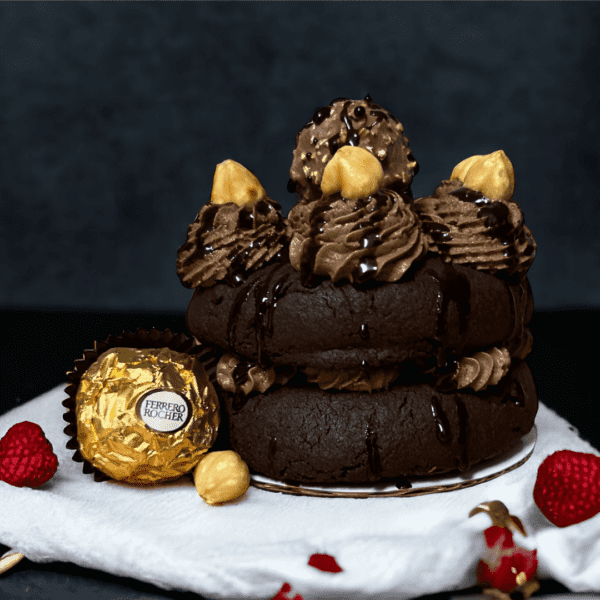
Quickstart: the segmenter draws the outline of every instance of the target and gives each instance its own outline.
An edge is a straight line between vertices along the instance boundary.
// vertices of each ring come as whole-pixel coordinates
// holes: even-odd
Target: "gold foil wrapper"
[[[192,470],[216,439],[220,418],[218,397],[204,367],[203,348],[192,338],[167,332],[137,330],[135,334],[126,332],[120,337],[112,336],[103,343],[96,343],[94,350],[85,351],[83,358],[75,362],[76,370],[67,374],[73,383],[66,388],[69,398],[62,403],[70,410],[63,416],[70,424],[64,431],[71,437],[66,447],[77,450],[73,460],[84,463],[84,472],[93,472],[97,481],[112,479],[135,484],[150,484],[175,479]]]

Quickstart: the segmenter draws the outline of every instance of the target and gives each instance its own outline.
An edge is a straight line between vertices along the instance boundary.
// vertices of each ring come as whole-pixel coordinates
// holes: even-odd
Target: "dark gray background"
[[[0,307],[184,311],[191,295],[179,282],[174,267],[177,252],[196,213],[209,198],[215,164],[229,157],[251,169],[287,213],[295,199],[285,190],[295,135],[317,108],[340,96],[361,99],[366,93],[401,120],[421,169],[412,186],[415,197],[429,194],[462,158],[503,148],[516,167],[516,198],[538,243],[538,255],[529,275],[538,309],[600,305],[599,135],[600,63],[600,5],[596,3],[512,3],[262,2],[258,3],[2,2],[0,6],[0,244],[1,252]]]

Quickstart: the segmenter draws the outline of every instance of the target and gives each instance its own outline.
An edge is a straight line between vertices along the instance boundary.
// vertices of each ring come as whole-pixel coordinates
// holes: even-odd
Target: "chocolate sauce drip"
[[[348,110],[351,103],[350,101],[345,102],[340,115],[341,120],[343,121],[347,129],[347,135],[346,144],[353,146],[358,146],[360,139],[360,137],[357,129],[355,129],[351,120],[348,114]]]
[[[507,239],[514,234],[514,227],[510,221],[510,214],[508,206],[501,202],[490,202],[478,209],[477,218],[482,218],[487,229],[486,234],[491,237]]]
[[[277,449],[277,439],[278,438],[274,437],[270,439],[268,449],[268,458],[272,465],[273,465],[274,460]]]
[[[465,187],[462,187],[449,193],[456,197],[460,200],[474,203],[479,200],[486,198],[481,192]]]
[[[370,96],[371,95],[367,95],[364,99],[368,104],[371,109],[371,115],[376,117],[376,121],[380,122],[384,120],[392,120],[397,123],[399,123],[399,121],[395,116],[390,113],[383,110],[381,106],[373,102]],[[410,156],[410,160],[414,160],[414,158]]]
[[[312,209],[308,219],[310,227],[310,231],[308,235],[308,244],[305,251],[302,255],[300,267],[301,279],[302,284],[306,287],[312,287],[316,284],[316,279],[313,272],[315,260],[320,247],[316,240],[316,236],[323,231],[324,226],[327,222],[324,215],[332,206],[332,202],[318,202]]]
[[[371,231],[371,232],[363,236],[359,242],[362,249],[366,249],[374,247],[379,244],[380,236],[379,232],[375,231]]]
[[[460,451],[460,455],[458,461],[458,468],[461,472],[468,471],[470,467],[470,461],[468,449],[468,414],[463,401],[458,395],[455,395],[455,399],[457,410],[457,414],[459,426],[459,431],[458,440]]]
[[[330,152],[332,155],[336,152],[340,145],[339,139],[341,135],[337,134],[333,136],[328,140],[328,145]]]
[[[257,351],[257,356],[258,364],[263,368],[269,367],[270,361],[264,351],[264,343],[266,338],[271,337],[273,330],[273,314],[278,302],[285,294],[287,288],[286,284],[290,277],[288,266],[285,262],[272,269],[268,276],[264,278],[260,285],[256,287],[255,300],[255,312]],[[282,277],[280,271],[285,270]]]
[[[361,258],[359,261],[357,270],[354,271],[353,276],[354,280],[359,284],[363,283],[370,279],[376,275],[378,270],[378,266],[376,260],[371,257],[366,256]]]
[[[467,277],[454,268],[451,264],[443,263],[444,274],[441,278],[431,270],[426,273],[430,275],[439,283],[439,289],[436,308],[437,310],[436,341],[440,343],[443,352],[450,342],[447,324],[447,315],[450,302],[455,302],[458,316],[459,337],[455,346],[456,353],[461,354],[467,340],[470,309],[470,298],[471,294],[469,281]],[[446,363],[445,359],[441,365],[439,360],[437,366],[442,366]]]
[[[444,412],[438,398],[433,396],[431,400],[431,407],[432,413],[436,426],[436,436],[441,443],[446,444],[450,442],[452,437],[448,417]]]
[[[367,458],[368,458],[367,465],[367,478],[372,482],[378,481],[381,477],[382,471],[378,446],[377,445],[377,436],[375,431],[371,427],[369,423],[366,428],[366,436]]]
[[[233,287],[235,287],[245,282],[248,276],[254,269],[247,270],[247,266],[252,250],[259,249],[265,246],[269,247],[278,244],[283,244],[282,248],[287,247],[285,234],[277,232],[259,239],[249,242],[248,246],[242,249],[232,257],[224,280]],[[280,250],[267,264],[277,261],[281,261],[285,259],[285,254]],[[272,210],[270,206],[268,210]]]
[[[340,142],[340,134],[337,134],[331,137],[328,141],[329,150],[332,155],[343,145],[359,146],[360,140],[359,129],[356,129],[348,113],[349,107],[352,101],[346,100],[343,106],[340,114],[340,118],[344,123],[347,129],[347,133],[345,142]]]
[[[364,340],[368,340],[370,338],[370,334],[368,326],[366,323],[362,323],[360,327],[359,334],[360,338]]]
[[[509,390],[509,394],[505,397],[512,402],[517,406],[521,407],[525,406],[526,402],[526,395],[524,389],[522,385],[518,379],[514,378]]]
[[[408,489],[412,488],[412,484],[406,478],[402,477],[398,477],[395,482],[395,486],[399,489]]]
[[[355,206],[355,211],[363,210],[371,212],[371,222],[377,222],[383,219],[385,215],[382,214],[390,199],[387,193],[381,191],[365,199],[361,199]],[[370,256],[362,256],[352,274],[353,280],[359,284],[363,283],[377,275],[378,267],[376,259]],[[373,248],[381,243],[380,232],[371,225],[361,221],[353,230],[365,229],[358,246],[362,249],[368,249]]]
[[[424,233],[428,234],[442,252],[448,252],[450,249],[450,243],[453,239],[448,226],[442,223],[439,223],[435,221],[429,216],[422,213],[422,210],[419,206],[419,213],[422,229]]]
[[[230,263],[225,279],[231,286],[236,287],[245,281],[247,277],[247,273],[246,266],[250,253],[254,246],[254,242],[251,242],[248,248],[245,248],[232,257]]]
[[[375,117],[375,118],[378,123],[383,121],[383,120],[387,119],[387,116],[383,111],[379,110],[371,110],[370,115]]]
[[[252,208],[246,207],[242,207],[238,213],[238,227],[241,229],[254,229],[254,213]]]
[[[231,375],[234,383],[235,388],[239,388],[247,381],[249,369],[252,367],[252,364],[246,361],[240,360],[234,367]]]
[[[215,229],[214,219],[220,206],[209,203],[201,210],[199,233],[201,237]],[[204,256],[212,254],[213,250],[212,246],[199,244],[193,247],[193,250],[187,260],[192,263],[197,260],[201,260]],[[190,243],[186,242],[185,248],[190,248]]]
[[[324,120],[330,116],[331,112],[331,107],[327,106],[329,107],[320,108],[316,110],[313,116],[312,121],[315,125],[320,125]]]
[[[363,120],[366,116],[366,110],[363,105],[358,105],[353,112],[354,119],[359,120]]]
[[[262,279],[259,275],[246,289],[242,288],[240,290],[237,294],[232,305],[228,318],[227,333],[227,337],[229,348],[232,352],[236,352],[235,345],[235,339],[236,329],[238,324],[240,311],[243,305],[251,296]]]

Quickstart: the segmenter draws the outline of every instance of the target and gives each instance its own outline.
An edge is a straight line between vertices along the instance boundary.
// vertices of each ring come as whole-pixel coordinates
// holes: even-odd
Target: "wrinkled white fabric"
[[[73,452],[65,448],[63,385],[0,417],[0,438],[15,423],[27,420],[40,424],[59,458],[59,469],[52,480],[38,489],[16,488],[0,481],[0,542],[21,552],[34,562],[64,561],[152,583],[161,588],[193,591],[207,598],[272,598],[286,581],[292,586],[290,597],[300,593],[305,600],[316,598],[409,598],[432,593],[466,588],[476,584],[475,568],[484,550],[482,531],[492,523],[485,513],[468,519],[469,510],[484,501],[500,500],[523,521],[529,537],[515,536],[516,542],[527,548],[538,548],[539,577],[552,577],[574,591],[600,591],[600,515],[562,530],[549,523],[535,506],[532,495],[538,466],[546,456],[559,449],[598,453],[569,424],[541,403],[537,419],[537,442],[533,455],[523,466],[489,482],[458,491],[407,498],[338,499],[289,496],[251,488],[243,499],[225,506],[209,506],[197,495],[191,477],[150,489],[111,482],[97,483],[71,459]],[[332,554],[344,571],[336,574],[321,572],[307,564],[312,553]]]

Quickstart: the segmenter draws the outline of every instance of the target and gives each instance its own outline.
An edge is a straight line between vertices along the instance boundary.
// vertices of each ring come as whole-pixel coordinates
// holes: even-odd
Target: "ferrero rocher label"
[[[214,389],[201,363],[191,356],[165,348],[151,349],[114,348],[101,355],[82,377],[76,398],[77,436],[82,457],[115,480],[144,484],[174,479],[192,470],[202,456],[212,445],[216,437],[219,423],[219,403]]]
[[[161,432],[173,432],[178,430],[184,426],[191,414],[191,408],[189,402],[186,398],[175,392],[166,390],[157,390],[149,393],[140,399],[137,405],[137,409],[138,415],[150,429]]]

